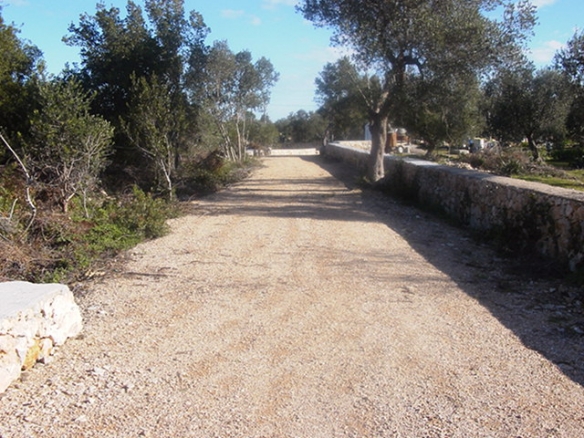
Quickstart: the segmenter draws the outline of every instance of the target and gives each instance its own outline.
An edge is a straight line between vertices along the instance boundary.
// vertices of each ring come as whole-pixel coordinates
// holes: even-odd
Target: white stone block
[[[53,346],[63,344],[67,338],[77,336],[82,329],[82,320],[81,313],[75,301],[72,293],[66,285],[56,284],[34,284],[26,282],[17,281],[13,282],[0,283],[0,394],[19,376],[22,369],[30,367],[38,360],[46,359],[53,350]]]

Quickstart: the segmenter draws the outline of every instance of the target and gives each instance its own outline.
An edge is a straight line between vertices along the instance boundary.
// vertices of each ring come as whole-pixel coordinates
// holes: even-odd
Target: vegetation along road
[[[192,203],[189,214],[171,221],[171,234],[135,247],[121,267],[90,283],[79,299],[85,318],[84,334],[61,347],[53,362],[33,368],[0,398],[0,436],[6,437],[444,437],[579,437],[584,432],[584,350],[580,316],[570,310],[578,304],[570,289],[551,279],[533,279],[513,261],[501,258],[466,234],[420,211],[353,186],[354,178],[339,164],[325,162],[319,157],[268,157],[251,178],[218,194]]]

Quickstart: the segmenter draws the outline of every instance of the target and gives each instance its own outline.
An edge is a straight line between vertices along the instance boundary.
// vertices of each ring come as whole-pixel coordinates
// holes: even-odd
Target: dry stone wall
[[[396,195],[405,198],[423,207],[444,213],[456,221],[504,242],[515,249],[526,251],[535,251],[544,256],[555,260],[573,271],[584,269],[584,192],[553,187],[543,184],[523,181],[472,170],[462,169],[417,159],[400,158],[387,155],[385,161],[387,190]],[[367,165],[369,152],[338,143],[331,143],[324,148],[324,154],[346,162],[364,171]]]

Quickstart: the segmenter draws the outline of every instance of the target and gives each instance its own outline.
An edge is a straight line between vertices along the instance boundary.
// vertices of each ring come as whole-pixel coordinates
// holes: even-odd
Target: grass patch
[[[565,178],[554,176],[523,174],[518,175],[513,175],[513,178],[529,181],[543,183],[551,186],[577,190],[584,191],[584,178],[576,179],[578,178]]]

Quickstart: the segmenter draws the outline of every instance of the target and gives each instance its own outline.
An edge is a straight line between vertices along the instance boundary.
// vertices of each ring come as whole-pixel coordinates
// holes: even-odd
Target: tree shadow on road
[[[412,248],[437,268],[449,276],[466,293],[477,300],[522,341],[525,346],[539,353],[554,364],[568,377],[584,387],[584,306],[582,302],[584,296],[579,288],[569,285],[565,280],[548,269],[545,261],[525,257],[500,254],[493,245],[479,241],[471,230],[454,226],[445,219],[375,191],[365,189],[361,191],[361,202],[362,214],[367,214],[370,220],[380,221],[402,236]],[[304,157],[303,159],[321,167],[350,189],[356,187],[359,174],[342,163],[330,161],[323,157]],[[360,215],[354,211],[352,215]]]

